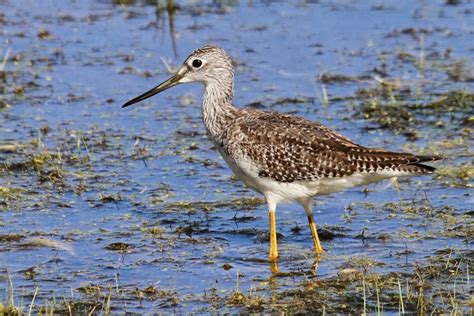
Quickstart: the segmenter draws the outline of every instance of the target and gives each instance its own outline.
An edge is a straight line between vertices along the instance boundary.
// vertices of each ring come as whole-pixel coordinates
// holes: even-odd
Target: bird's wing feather
[[[231,139],[238,139],[238,145],[252,161],[255,161],[259,168],[260,177],[268,177],[281,182],[291,182],[301,180],[315,180],[328,177],[341,177],[353,174],[355,172],[373,172],[385,169],[392,169],[402,172],[423,172],[423,168],[418,163],[429,160],[423,158],[436,159],[432,157],[420,157],[406,153],[398,153],[364,147],[354,143],[337,132],[319,123],[313,122],[300,117],[276,113],[245,109],[246,115],[239,115],[232,125],[235,134]]]

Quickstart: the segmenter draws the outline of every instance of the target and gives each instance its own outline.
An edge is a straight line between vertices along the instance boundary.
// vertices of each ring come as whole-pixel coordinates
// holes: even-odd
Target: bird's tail
[[[358,152],[351,155],[351,159],[355,165],[363,171],[369,169],[377,171],[380,170],[392,170],[404,173],[415,174],[420,174],[431,173],[436,169],[433,167],[423,163],[427,163],[442,159],[440,156],[414,155],[409,153],[391,152],[378,149],[369,148],[364,152]]]
[[[435,167],[424,164],[426,162],[431,162],[443,159],[443,157],[437,156],[420,156],[416,155],[415,157],[419,160],[415,163],[408,164],[404,166],[407,170],[407,171],[415,173],[433,173],[436,169]]]

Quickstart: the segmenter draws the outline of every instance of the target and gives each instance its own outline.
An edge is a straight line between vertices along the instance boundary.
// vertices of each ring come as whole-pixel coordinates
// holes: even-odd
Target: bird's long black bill
[[[122,105],[122,108],[127,107],[131,105],[139,102],[151,97],[152,96],[163,91],[176,85],[180,83],[179,81],[183,76],[184,75],[178,73],[176,74],[157,86],[141,95],[134,98]]]

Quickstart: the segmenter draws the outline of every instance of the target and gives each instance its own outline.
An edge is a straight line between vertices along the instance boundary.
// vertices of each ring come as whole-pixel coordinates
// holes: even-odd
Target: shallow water
[[[2,3],[1,54],[6,60],[2,74],[0,114],[0,175],[0,302],[7,303],[13,285],[15,305],[28,309],[36,288],[35,309],[47,305],[61,309],[63,301],[79,310],[106,312],[107,297],[112,311],[148,312],[160,308],[163,312],[272,311],[282,311],[272,297],[302,288],[304,283],[336,277],[342,269],[361,259],[376,263],[365,268],[381,274],[409,274],[446,249],[463,256],[468,272],[458,280],[460,306],[467,302],[471,284],[466,280],[472,258],[472,132],[474,73],[472,58],[474,47],[473,3],[467,0],[453,6],[441,2],[359,1],[301,1],[295,4],[266,1],[179,1],[174,4],[150,1],[40,1],[7,1]],[[252,105],[264,109],[298,114],[331,126],[355,141],[368,146],[443,155],[449,158],[436,164],[442,170],[434,175],[401,180],[398,191],[388,181],[315,199],[316,223],[327,232],[322,245],[327,250],[315,274],[311,273],[312,243],[303,210],[297,205],[280,205],[277,213],[280,250],[279,268],[286,273],[273,279],[267,262],[268,240],[267,210],[261,198],[235,179],[206,136],[200,117],[201,85],[182,85],[130,108],[120,109],[120,105],[170,76],[164,63],[175,69],[193,49],[210,42],[224,47],[236,61],[235,103],[239,106]],[[236,290],[265,298],[258,308],[235,304],[229,299]],[[463,95],[453,101],[448,97],[454,92]],[[398,310],[386,301],[386,312]]]

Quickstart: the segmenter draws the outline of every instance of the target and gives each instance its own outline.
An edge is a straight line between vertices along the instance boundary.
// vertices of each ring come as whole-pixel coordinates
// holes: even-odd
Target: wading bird
[[[209,136],[224,159],[238,178],[251,188],[264,195],[268,205],[270,228],[270,244],[269,257],[273,271],[279,271],[276,264],[278,256],[275,210],[279,203],[296,201],[303,206],[307,216],[313,240],[314,250],[316,257],[323,253],[312,212],[312,201],[315,196],[327,194],[355,186],[368,184],[387,178],[425,174],[433,172],[434,168],[423,163],[440,159],[434,156],[421,156],[408,153],[389,152],[382,149],[368,148],[354,143],[334,130],[321,124],[296,116],[247,108],[237,108],[233,106],[233,92],[234,74],[231,58],[223,49],[212,45],[207,45],[196,50],[189,55],[175,75],[147,92],[125,103],[123,107],[139,102],[176,85],[189,82],[199,82],[205,85],[202,107],[202,117]]]

